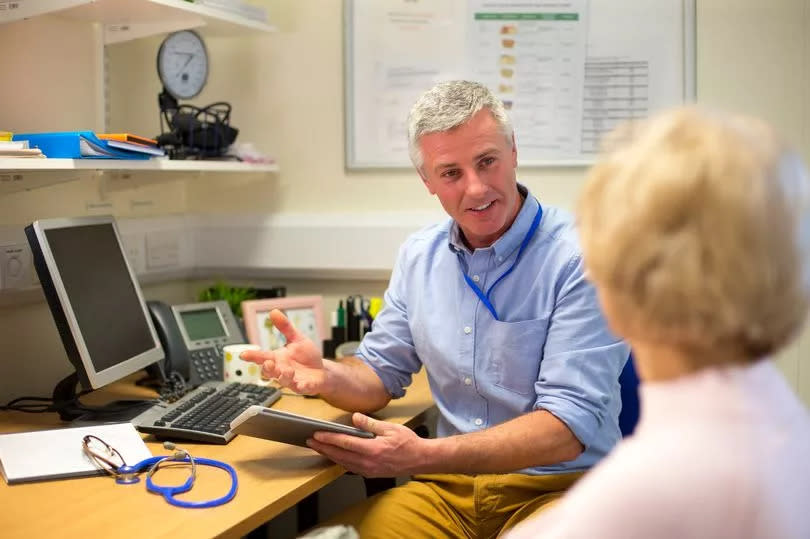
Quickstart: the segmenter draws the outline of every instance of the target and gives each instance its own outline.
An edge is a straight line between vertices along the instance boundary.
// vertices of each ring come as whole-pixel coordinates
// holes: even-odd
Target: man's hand
[[[354,425],[358,428],[372,432],[377,436],[372,440],[349,435],[322,431],[315,433],[314,438],[307,441],[309,447],[352,472],[365,477],[391,477],[418,473],[425,456],[425,444],[430,441],[419,437],[410,429],[402,425],[380,421],[359,413],[354,413],[352,418]]]
[[[299,333],[293,325],[281,311],[275,309],[270,312],[269,317],[273,324],[284,336],[287,342],[283,348],[271,351],[245,351],[240,355],[240,359],[262,365],[262,377],[269,379],[277,379],[281,386],[289,388],[297,393],[312,395],[320,393],[326,381],[326,373],[323,360],[317,346],[310,339]]]

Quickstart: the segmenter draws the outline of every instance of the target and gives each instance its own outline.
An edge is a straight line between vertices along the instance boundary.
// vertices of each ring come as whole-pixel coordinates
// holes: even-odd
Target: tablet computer
[[[231,431],[235,434],[242,434],[299,446],[306,447],[306,440],[312,437],[315,431],[327,431],[352,435],[364,438],[375,438],[373,433],[340,423],[313,418],[257,405],[253,405],[244,411],[231,422]]]

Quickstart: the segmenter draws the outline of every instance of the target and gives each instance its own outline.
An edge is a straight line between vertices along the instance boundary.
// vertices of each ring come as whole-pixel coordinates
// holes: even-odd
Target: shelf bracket
[[[187,29],[205,26],[205,21],[201,18],[195,18],[181,20],[146,23],[130,23],[108,24],[104,26],[104,44],[110,44],[118,43],[145,37]]]

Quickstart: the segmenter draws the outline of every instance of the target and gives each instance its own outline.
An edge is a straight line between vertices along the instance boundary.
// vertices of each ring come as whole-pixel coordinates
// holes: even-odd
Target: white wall
[[[756,115],[768,120],[800,151],[806,162],[810,157],[810,43],[807,38],[810,27],[810,4],[804,0],[776,0],[769,2],[723,0],[698,1],[697,90],[700,102]],[[777,358],[777,363],[792,385],[801,395],[805,402],[810,402],[810,330],[806,328],[803,335]]]
[[[282,170],[276,179],[227,179],[209,178],[189,184],[189,209],[194,212],[225,211],[344,212],[352,208],[358,211],[439,210],[438,203],[430,198],[414,171],[348,171],[344,169],[343,19],[342,0],[309,1],[280,0],[268,3],[280,32],[257,37],[207,39],[211,60],[209,82],[202,94],[192,100],[198,107],[221,99],[233,103],[232,123],[240,129],[239,140],[253,142],[262,150],[276,157]],[[152,39],[109,46],[111,94],[115,97],[111,114],[113,126],[134,126],[147,134],[158,130],[156,96],[160,89],[154,65],[159,39]],[[570,207],[582,177],[583,168],[549,168],[521,171],[520,178],[547,203]]]
[[[280,32],[269,35],[208,39],[212,67],[206,90],[191,102],[199,106],[222,99],[234,104],[232,123],[240,129],[239,141],[251,141],[278,160],[282,171],[276,175],[235,175],[127,177],[86,174],[82,180],[33,191],[0,196],[0,225],[19,226],[36,218],[110,212],[120,217],[143,217],[189,213],[309,213],[403,211],[439,211],[413,171],[346,172],[343,165],[343,120],[342,0],[276,0],[265,2]],[[806,0],[697,0],[697,85],[699,101],[755,114],[769,120],[795,144],[806,159],[810,157],[808,99],[810,92],[810,19]],[[89,28],[49,17],[0,27],[0,48],[26,52],[24,66],[14,54],[0,55],[0,128],[21,131],[83,127],[98,124],[96,35]],[[13,358],[0,363],[0,402],[27,392],[43,393],[32,385],[20,386],[19,369],[37,365],[39,387],[48,389],[68,368],[45,304],[38,302],[0,309],[0,340]],[[110,108],[108,129],[150,134],[158,133],[156,54],[160,38],[152,38],[108,47]],[[544,203],[572,208],[585,171],[581,167],[520,170],[520,177]],[[290,293],[324,292],[328,307],[333,309],[338,297],[351,293],[381,294],[385,281],[286,281],[274,279],[269,284],[288,284]],[[799,360],[810,356],[810,334],[780,357],[779,365],[810,404],[810,365]],[[203,283],[171,283],[148,289],[170,301],[190,300]]]
[[[89,129],[96,129],[103,119],[103,109],[100,105],[101,81],[99,68],[102,58],[98,30],[92,26],[74,21],[50,17],[38,17],[0,26],[0,42],[3,52],[0,56],[1,85],[0,130],[24,132]]]

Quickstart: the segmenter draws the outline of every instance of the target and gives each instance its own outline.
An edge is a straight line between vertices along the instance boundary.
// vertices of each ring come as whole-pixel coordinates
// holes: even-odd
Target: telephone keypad
[[[221,348],[215,347],[191,351],[191,360],[202,381],[215,380],[222,380],[222,361]]]

